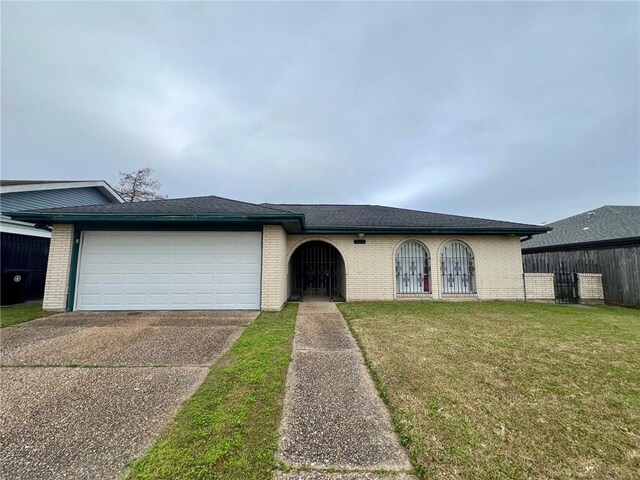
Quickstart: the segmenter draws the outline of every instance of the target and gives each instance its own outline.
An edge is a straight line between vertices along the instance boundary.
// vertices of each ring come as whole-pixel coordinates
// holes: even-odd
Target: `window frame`
[[[394,255],[395,290],[397,296],[431,296],[433,292],[431,257],[429,249],[423,242],[414,238],[408,238],[399,243],[395,250]],[[400,268],[406,268],[408,263],[409,269],[414,268],[414,278],[407,281],[415,284],[415,290],[407,291],[402,288]],[[416,255],[412,256],[410,255],[401,257],[403,250],[412,247],[421,249],[424,255],[422,259],[423,264],[420,270],[417,265],[413,266],[406,259],[418,259],[420,256]],[[424,290],[425,286],[425,278],[427,290]],[[405,288],[410,286],[405,283]],[[406,260],[401,262],[402,257]]]
[[[474,251],[468,243],[458,239],[450,239],[443,243],[440,252],[440,269],[441,291],[443,295],[461,296],[468,295],[477,295],[476,261]],[[456,259],[461,260],[466,259],[467,263],[465,267],[459,267],[458,273],[450,273],[448,271],[450,266],[455,265]],[[453,254],[445,258],[445,254],[451,250],[446,247],[457,245],[464,247],[464,251],[458,247],[457,255]],[[455,275],[458,277],[453,277],[453,285],[451,275]],[[463,278],[467,275],[468,279]],[[469,286],[465,286],[468,282]],[[463,288],[458,287],[463,286]]]

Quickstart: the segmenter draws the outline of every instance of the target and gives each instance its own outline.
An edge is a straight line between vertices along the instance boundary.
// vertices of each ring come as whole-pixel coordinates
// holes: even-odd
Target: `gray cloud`
[[[145,3],[5,3],[2,18],[2,177],[7,178],[102,178],[115,183],[118,171],[151,166],[171,197],[213,194],[260,202],[380,203],[419,209],[530,222],[551,221],[602,204],[640,204],[640,6],[636,3],[377,3],[373,4]]]

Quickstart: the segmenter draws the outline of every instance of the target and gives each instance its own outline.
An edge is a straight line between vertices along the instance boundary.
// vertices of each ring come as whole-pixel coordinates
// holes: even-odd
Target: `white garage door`
[[[178,310],[201,309],[260,309],[261,259],[261,232],[146,232],[136,231],[132,232],[83,232],[82,237],[78,270],[75,309],[80,310]]]

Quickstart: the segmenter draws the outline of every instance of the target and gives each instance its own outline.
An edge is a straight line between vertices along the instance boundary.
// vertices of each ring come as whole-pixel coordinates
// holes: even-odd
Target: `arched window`
[[[466,244],[460,241],[450,241],[443,247],[441,259],[442,292],[446,294],[471,294],[475,293],[475,269],[473,252]]]
[[[431,291],[429,254],[427,249],[419,242],[411,240],[403,243],[398,249],[396,255],[396,272],[397,294],[415,294],[428,293]]]

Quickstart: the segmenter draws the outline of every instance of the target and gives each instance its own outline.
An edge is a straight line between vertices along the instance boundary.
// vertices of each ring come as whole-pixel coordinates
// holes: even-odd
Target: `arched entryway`
[[[293,253],[289,262],[289,298],[293,301],[300,301],[312,299],[325,299],[333,301],[344,301],[346,297],[346,273],[344,261],[339,251],[332,245],[323,241],[309,241],[299,246]]]

